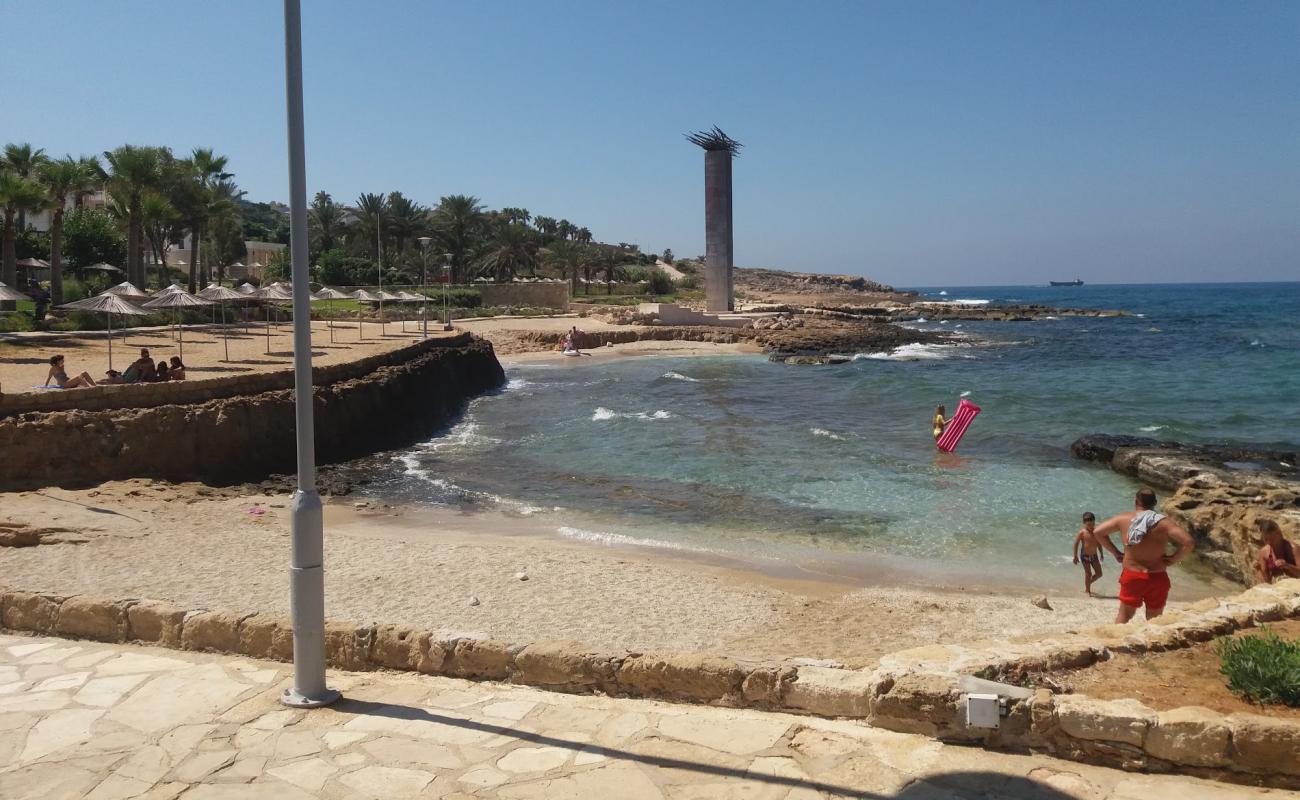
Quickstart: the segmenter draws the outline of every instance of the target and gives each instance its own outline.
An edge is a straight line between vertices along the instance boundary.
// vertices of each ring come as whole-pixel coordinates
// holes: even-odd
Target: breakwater
[[[76,486],[136,477],[232,484],[295,468],[295,431],[291,372],[272,375],[179,385],[176,394],[148,407],[124,405],[125,393],[103,393],[117,407],[64,409],[11,414],[0,420],[0,490],[19,490],[51,485]],[[357,363],[317,370],[314,392],[317,455],[320,463],[343,460],[407,444],[449,423],[473,397],[504,385],[504,374],[490,343],[466,333],[459,337],[432,339]]]

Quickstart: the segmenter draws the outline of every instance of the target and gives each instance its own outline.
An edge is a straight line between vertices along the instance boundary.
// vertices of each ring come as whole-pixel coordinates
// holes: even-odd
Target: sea
[[[390,501],[467,511],[493,511],[527,520],[530,530],[596,547],[637,547],[678,555],[733,559],[776,570],[852,581],[1073,587],[1081,580],[1069,554],[1083,511],[1104,517],[1130,508],[1136,483],[1107,469],[1071,458],[1069,444],[1088,433],[1126,434],[1190,442],[1294,446],[1300,421],[1300,283],[1246,284],[927,287],[916,289],[927,298],[973,305],[1016,303],[1128,311],[1130,317],[1063,317],[1021,322],[973,322],[934,317],[909,325],[955,334],[956,342],[856,353],[848,364],[811,367],[771,363],[761,356],[573,359],[508,367],[506,388],[475,400],[454,424],[417,446],[369,458],[347,467],[371,480],[365,491]],[[954,454],[941,454],[933,445],[929,425],[937,403],[951,411],[966,397],[983,409]]]

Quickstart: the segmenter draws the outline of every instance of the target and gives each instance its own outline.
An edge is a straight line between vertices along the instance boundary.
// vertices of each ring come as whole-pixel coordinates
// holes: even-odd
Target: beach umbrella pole
[[[108,312],[108,368],[111,372],[113,368],[112,353],[112,341],[113,337],[112,324],[112,312]]]

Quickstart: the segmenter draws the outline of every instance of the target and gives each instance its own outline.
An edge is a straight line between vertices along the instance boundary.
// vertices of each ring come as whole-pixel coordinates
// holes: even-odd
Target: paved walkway
[[[550,693],[523,687],[388,673],[332,673],[330,682],[347,694],[334,708],[307,712],[281,707],[277,699],[290,674],[286,665],[224,656],[36,637],[0,636],[0,798],[175,798],[566,798],[700,800],[804,800],[838,796],[927,800],[946,798],[1012,798],[1112,800],[1274,798],[1288,795],[1181,778],[1137,775],[1039,757],[995,754],[852,724],[779,714]]]

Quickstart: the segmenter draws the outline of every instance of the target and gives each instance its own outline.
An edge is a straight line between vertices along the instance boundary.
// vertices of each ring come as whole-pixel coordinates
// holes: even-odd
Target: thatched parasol
[[[112,370],[112,314],[142,316],[148,313],[122,299],[119,295],[106,292],[89,298],[64,304],[59,308],[64,308],[103,313],[107,314],[108,326],[108,355],[109,369]]]
[[[329,287],[323,287],[313,295],[313,299],[328,302],[338,300],[350,299],[350,295],[339,291]],[[331,344],[334,344],[334,328],[332,322],[332,318],[327,320],[327,326],[329,330]]]
[[[121,297],[132,298],[144,298],[149,297],[148,293],[143,291],[128,281],[123,282],[107,289],[105,293],[110,293]]]
[[[194,296],[183,290],[170,292],[165,290],[158,296],[142,304],[146,308],[171,308],[176,309],[175,313],[177,321],[178,339],[178,345],[180,356],[183,363],[183,326],[180,316],[180,308],[210,305],[210,301]]]
[[[246,300],[245,296],[234,290],[213,284],[198,292],[198,296],[211,302],[220,304],[222,320],[223,343],[225,352],[225,360],[229,362],[228,345],[228,327],[226,323],[225,304],[229,301],[237,302]]]
[[[20,291],[11,288],[2,282],[0,282],[0,301],[24,301],[32,299],[28,295]]]
[[[270,343],[271,329],[270,315],[271,303],[288,301],[292,301],[292,295],[279,284],[274,283],[256,290],[249,297],[260,300],[267,306],[266,323],[266,353],[270,354]]]

